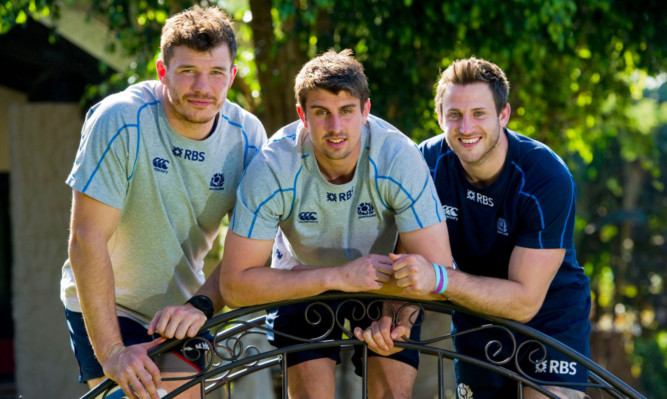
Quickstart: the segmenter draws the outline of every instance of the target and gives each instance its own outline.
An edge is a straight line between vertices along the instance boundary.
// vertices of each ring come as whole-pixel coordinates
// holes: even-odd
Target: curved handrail
[[[444,398],[442,374],[443,359],[464,361],[499,373],[520,383],[533,388],[552,398],[557,398],[541,386],[543,382],[527,376],[515,362],[516,371],[502,366],[515,359],[528,341],[539,346],[554,348],[573,361],[583,365],[589,372],[589,381],[583,386],[598,390],[611,397],[622,398],[645,399],[641,394],[593,361],[554,339],[521,323],[476,313],[446,301],[423,301],[366,293],[348,293],[330,292],[314,297],[240,308],[219,315],[207,321],[202,330],[210,330],[215,338],[209,343],[208,366],[202,372],[185,379],[183,385],[164,398],[171,398],[191,387],[200,384],[202,391],[210,392],[225,387],[228,391],[231,382],[257,371],[277,365],[282,367],[283,395],[286,399],[287,369],[283,360],[287,353],[322,347],[338,347],[350,348],[365,345],[354,337],[338,320],[337,313],[343,304],[363,307],[361,312],[368,314],[369,310],[360,300],[375,303],[390,300],[399,300],[417,306],[426,312],[420,323],[425,323],[428,312],[451,314],[453,310],[486,319],[489,323],[476,329],[433,337],[422,337],[420,341],[395,342],[397,346],[417,350],[424,354],[438,357],[438,375],[439,397]],[[243,339],[251,334],[280,333],[267,328],[264,323],[264,312],[278,305],[312,302],[304,314],[304,318],[318,317],[315,308],[320,306],[334,317],[334,321],[350,338],[339,340],[328,339],[328,332],[318,338],[305,338],[288,336],[302,343],[284,348],[261,352],[257,348],[245,345]],[[494,359],[494,353],[489,353],[494,345],[503,345],[498,342],[488,342],[485,348],[486,361],[437,347],[432,345],[478,329],[496,329],[513,343],[510,355],[502,359]],[[80,399],[105,398],[116,385],[112,380],[106,380],[86,394]],[[170,350],[190,338],[182,340],[170,340],[150,351],[149,355],[153,357]],[[528,338],[519,346],[515,337],[517,333]],[[325,301],[340,301],[335,311]],[[362,396],[365,397],[366,381],[366,370],[364,370]],[[259,314],[247,321],[246,317]],[[369,315],[376,320],[380,315]],[[578,384],[566,384],[572,388]],[[557,385],[549,381],[548,385]],[[316,314],[308,316],[308,312]]]

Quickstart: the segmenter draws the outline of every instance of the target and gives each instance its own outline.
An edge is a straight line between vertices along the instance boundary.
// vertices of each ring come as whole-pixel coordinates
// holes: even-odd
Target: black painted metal
[[[518,366],[517,355],[527,348],[528,344],[539,347],[530,354],[541,352],[539,348],[552,347],[589,370],[589,381],[585,385],[589,393],[595,391],[600,397],[623,398],[645,398],[638,392],[594,362],[555,340],[523,324],[499,318],[477,314],[447,302],[427,302],[370,294],[327,293],[317,297],[236,309],[213,318],[206,323],[203,329],[209,329],[215,338],[208,343],[211,350],[207,352],[207,367],[201,372],[183,380],[183,385],[164,398],[172,398],[189,388],[199,384],[203,393],[225,388],[228,398],[235,398],[230,383],[257,371],[276,366],[280,367],[282,375],[282,396],[287,399],[287,382],[289,377],[284,359],[287,353],[316,348],[337,347],[347,350],[363,343],[355,339],[353,333],[346,329],[338,314],[342,306],[355,306],[355,318],[366,315],[375,319],[379,318],[379,314],[368,314],[371,304],[391,300],[403,300],[426,311],[421,323],[428,323],[428,313],[433,312],[450,314],[453,310],[475,315],[489,321],[487,325],[468,331],[459,331],[456,335],[466,334],[479,329],[493,330],[510,342],[509,355],[499,359],[498,355],[503,347],[501,340],[492,340],[485,345],[486,360],[482,360],[437,347],[433,344],[453,339],[454,335],[449,333],[434,337],[424,337],[419,341],[396,342],[397,346],[419,350],[422,355],[435,356],[438,360],[438,397],[443,399],[445,394],[443,374],[443,362],[447,359],[468,362],[493,371],[519,382],[518,397],[521,397],[521,386],[529,386],[552,398],[558,398],[542,387],[544,382],[531,378]],[[304,312],[304,320],[313,324],[322,323],[321,312],[325,311],[335,318],[326,333],[316,338],[298,337],[282,334],[301,342],[289,347],[261,352],[256,346],[248,345],[243,341],[251,334],[280,333],[266,328],[264,322],[264,312],[269,308],[298,302],[313,302]],[[107,380],[81,398],[91,399],[101,395],[102,399],[116,386],[113,381]],[[151,351],[151,357],[170,350],[180,342],[172,339]],[[335,326],[340,327],[349,338],[334,340],[328,337]],[[366,399],[367,379],[366,362],[364,361],[362,391],[359,396]],[[529,339],[517,346],[516,333],[525,335]],[[324,302],[333,300],[341,301],[335,310]],[[393,317],[404,311],[415,311],[403,306]],[[515,370],[504,367],[510,363],[514,363]],[[364,348],[364,360],[368,348]],[[535,363],[541,361],[538,354]],[[185,357],[191,352],[184,352]]]

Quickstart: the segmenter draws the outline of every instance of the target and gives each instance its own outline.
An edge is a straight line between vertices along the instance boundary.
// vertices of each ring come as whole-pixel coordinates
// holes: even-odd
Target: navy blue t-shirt
[[[539,329],[539,325],[549,320],[540,320],[540,313],[547,309],[562,309],[574,303],[587,300],[590,295],[589,280],[577,262],[573,241],[576,189],[572,176],[563,161],[544,144],[505,128],[509,145],[505,164],[497,180],[487,187],[476,187],[468,181],[459,159],[448,146],[442,134],[427,140],[419,146],[428,164],[445,212],[453,256],[460,270],[472,274],[507,279],[510,257],[515,246],[530,248],[565,248],[566,252],[563,262],[550,287],[541,310],[529,324]]]

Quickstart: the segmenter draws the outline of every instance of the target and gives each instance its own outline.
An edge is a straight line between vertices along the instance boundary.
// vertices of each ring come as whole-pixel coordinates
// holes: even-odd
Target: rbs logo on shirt
[[[185,149],[184,151],[181,147],[172,146],[172,154],[177,157],[193,161],[201,162],[205,161],[205,151],[197,151]]]
[[[575,375],[577,372],[577,362],[569,362],[562,360],[561,361],[555,360],[545,360],[541,362],[536,364],[535,371],[536,374],[544,373],[564,375],[564,374],[571,375]]]
[[[472,190],[468,189],[467,192],[466,197],[467,199],[490,207],[494,207],[494,205],[493,198],[490,197],[476,192]]]

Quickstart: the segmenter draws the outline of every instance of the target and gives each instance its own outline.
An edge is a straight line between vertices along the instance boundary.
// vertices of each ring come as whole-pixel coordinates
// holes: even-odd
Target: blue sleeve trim
[[[254,145],[250,145],[248,140],[248,136],[247,133],[241,124],[232,121],[225,115],[221,113],[221,116],[231,125],[240,128],[242,133],[243,134],[245,143],[244,148],[244,155],[243,162],[245,166],[247,158],[247,157],[249,149],[252,148],[258,151],[258,147]]]
[[[276,190],[260,204],[255,212],[253,212],[253,219],[250,226],[247,237],[251,238],[258,215],[262,207],[278,194],[282,192],[286,192],[293,191],[296,193],[296,182],[297,182],[303,167],[302,165],[298,171],[295,177],[294,182],[294,186],[290,188],[284,189],[280,189]],[[288,215],[285,219],[288,219],[292,213],[296,195],[292,195],[292,202],[290,205],[290,211]]]
[[[398,186],[400,190],[404,192],[411,202],[410,207],[420,228],[423,228],[422,222],[420,220],[414,208],[415,199],[411,196],[409,192],[398,182],[390,176],[382,176],[378,174],[377,164],[369,156],[369,160],[374,169],[375,178],[374,176],[376,189],[382,204],[386,208],[392,210],[384,201],[382,197],[381,193],[379,189],[379,180],[382,179],[392,182]]]
[[[539,239],[539,243],[540,249],[544,248],[542,240],[542,234],[545,228],[544,216],[539,200],[533,195],[522,190],[524,189],[525,183],[525,172],[513,161],[512,163],[515,167],[521,174],[521,186],[519,190],[519,194],[527,197],[533,200],[537,207],[540,216],[541,226],[540,231],[538,235]]]
[[[431,196],[433,200],[435,209],[434,210],[439,222],[442,222],[438,208],[438,202],[439,198],[437,198],[437,194],[438,193],[434,192],[434,185],[431,189]]]
[[[574,204],[576,193],[576,191],[575,184],[572,177],[570,177],[570,181],[572,189],[572,195],[570,199],[570,203],[569,205],[567,217],[565,221],[561,235],[560,247],[564,249],[564,239],[567,229],[567,223],[570,219],[572,212],[574,208]]]
[[[297,172],[295,177],[294,180],[292,189],[289,189],[294,191],[294,195],[292,197],[292,202],[290,205],[290,211],[286,217],[282,220],[286,220],[290,218],[292,214],[295,201],[296,197],[296,187],[298,179],[302,170],[303,166],[301,166]],[[308,157],[308,154],[305,155],[301,157],[304,158]],[[286,190],[284,191],[288,191],[290,190]]]
[[[82,190],[84,194],[98,171],[104,159],[109,151],[111,146],[115,140],[121,133],[124,130],[131,127],[137,127],[137,145],[136,149],[134,162],[132,167],[132,171],[127,178],[128,181],[132,179],[136,165],[137,160],[139,151],[141,130],[140,127],[140,114],[146,107],[161,103],[159,101],[155,101],[153,102],[144,104],[138,109],[137,114],[137,124],[126,124],[120,127],[116,133],[111,139],[107,145],[101,157],[91,175]]]
[[[571,174],[570,174],[568,170],[568,175],[570,182],[572,190],[572,197],[571,195],[567,216],[564,223],[561,235],[560,246],[561,248],[565,248],[564,245],[564,238],[567,231],[567,224],[570,219],[572,212],[574,208],[574,204],[576,197],[576,185]],[[567,166],[564,162],[556,153],[549,149],[549,154],[560,164],[567,170]]]

